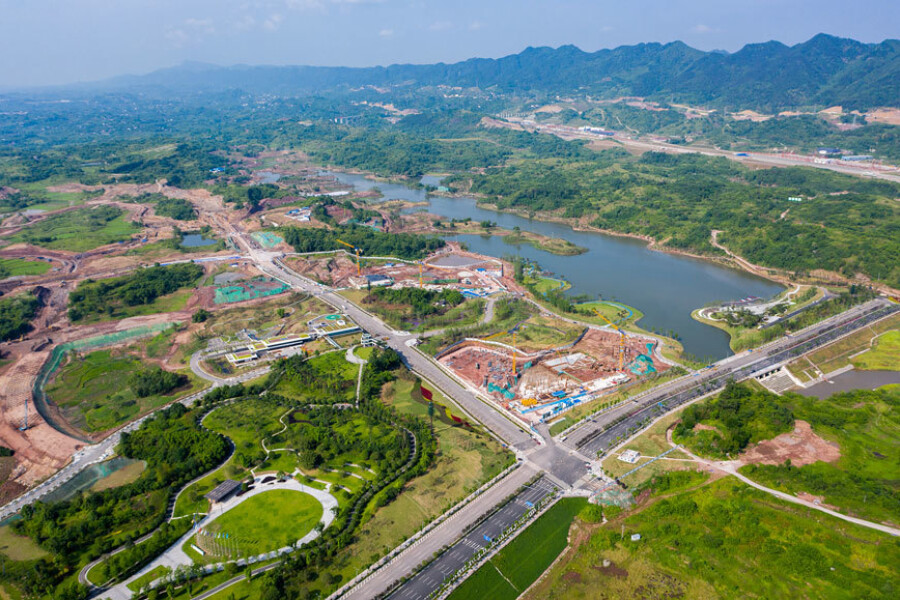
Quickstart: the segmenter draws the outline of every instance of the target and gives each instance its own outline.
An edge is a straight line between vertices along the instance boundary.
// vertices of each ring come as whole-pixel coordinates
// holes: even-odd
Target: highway
[[[507,503],[499,507],[470,531],[460,538],[445,552],[388,596],[388,598],[402,600],[425,600],[447,579],[459,571],[482,549],[490,546],[492,540],[498,537],[542,500],[557,492],[556,488],[543,478],[522,489]]]
[[[887,315],[900,311],[900,306],[883,299],[876,299],[853,308],[787,337],[781,338],[761,348],[726,358],[696,375],[681,378],[653,389],[631,402],[587,421],[567,434],[563,444],[590,457],[595,457],[643,423],[648,423],[664,413],[723,385],[731,378],[738,380],[745,378],[758,371],[776,366]]]
[[[261,271],[331,305],[398,352],[407,366],[458,404],[471,417],[513,450],[523,464],[476,498],[470,504],[427,533],[385,565],[340,595],[345,598],[372,598],[387,591],[393,583],[412,574],[419,565],[445,546],[455,546],[393,593],[397,598],[424,598],[440,586],[441,582],[474,555],[480,545],[471,535],[492,537],[517,518],[514,514],[521,507],[515,502],[494,511],[511,494],[518,493],[521,486],[535,474],[542,474],[540,490],[545,496],[551,485],[561,490],[576,488],[587,480],[589,461],[621,439],[648,425],[654,418],[723,385],[730,378],[741,379],[776,366],[887,315],[900,310],[900,306],[879,298],[753,351],[729,357],[704,370],[660,386],[636,397],[633,401],[588,420],[554,440],[545,425],[531,431],[491,403],[480,399],[472,388],[459,381],[409,343],[413,338],[407,332],[398,332],[328,288],[295,273],[280,261],[281,253],[257,249],[246,234],[232,230],[233,239],[246,248],[248,256]],[[11,514],[68,480],[84,467],[111,454],[123,431],[133,431],[149,416],[129,424],[99,444],[83,449],[69,465],[49,480],[2,509],[0,516]],[[218,385],[256,377],[263,370],[257,370],[226,382],[210,375],[206,378]],[[205,394],[205,390],[179,401],[188,404]],[[488,512],[493,516],[481,522]],[[474,533],[465,533],[475,525]]]
[[[776,154],[756,152],[738,152],[703,146],[684,146],[653,140],[636,139],[619,131],[613,136],[604,136],[584,132],[574,127],[551,124],[539,124],[515,117],[494,122],[512,128],[512,124],[521,126],[525,129],[554,135],[563,139],[584,139],[593,141],[611,139],[625,146],[641,151],[654,151],[675,154],[699,154],[707,156],[723,157],[746,164],[760,164],[778,167],[806,167],[822,169],[859,177],[867,177],[900,183],[900,169],[893,166],[873,166],[831,159],[823,159],[804,155]]]

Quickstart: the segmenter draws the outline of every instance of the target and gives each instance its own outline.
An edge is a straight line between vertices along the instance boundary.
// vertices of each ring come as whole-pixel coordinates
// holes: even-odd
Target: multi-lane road
[[[723,385],[730,378],[741,379],[767,369],[775,368],[791,359],[894,312],[900,311],[900,306],[881,299],[871,301],[757,350],[729,357],[704,370],[657,387],[614,409],[586,421],[558,439],[551,438],[546,427],[530,430],[490,402],[480,399],[472,389],[458,380],[409,343],[412,338],[408,333],[395,331],[373,316],[326,287],[297,274],[281,262],[279,253],[259,249],[244,233],[232,230],[233,239],[245,248],[249,257],[261,271],[322,300],[348,316],[369,333],[385,340],[387,345],[399,353],[408,367],[447,395],[469,415],[516,452],[523,465],[502,479],[466,508],[426,534],[412,546],[347,592],[346,597],[371,597],[385,592],[393,582],[410,575],[422,561],[441,548],[455,544],[450,551],[395,592],[397,598],[424,598],[433,591],[477,550],[478,540],[462,536],[465,530],[479,522],[480,515],[519,489],[528,474],[543,473],[542,494],[552,485],[563,490],[579,486],[586,481],[590,460],[619,440],[641,429],[658,416]],[[68,480],[87,465],[111,454],[122,432],[133,430],[141,424],[143,419],[130,424],[103,442],[82,450],[73,462],[44,484],[3,508],[0,516],[11,514]],[[491,537],[490,531],[502,529],[508,515],[501,510],[478,525],[475,531]],[[201,393],[181,400],[190,404]]]
[[[723,385],[730,379],[741,380],[763,370],[776,368],[796,357],[874,321],[900,310],[900,306],[883,299],[877,299],[855,307],[792,335],[775,341],[761,348],[726,358],[700,373],[682,378],[657,387],[630,402],[586,422],[567,433],[563,443],[570,448],[578,450],[587,456],[594,457],[643,423],[651,421],[656,417]]]

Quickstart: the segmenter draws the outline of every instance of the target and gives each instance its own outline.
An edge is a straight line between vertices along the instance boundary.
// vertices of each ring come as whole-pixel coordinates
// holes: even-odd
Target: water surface
[[[204,238],[202,234],[194,233],[189,234],[183,234],[181,242],[181,246],[188,247],[202,247],[216,244],[218,240],[212,239]]]
[[[678,334],[687,351],[698,357],[720,358],[730,355],[729,338],[725,332],[698,322],[691,318],[692,310],[714,302],[754,296],[764,298],[773,296],[783,290],[782,286],[751,274],[704,260],[650,250],[644,241],[594,232],[575,231],[567,225],[540,221],[478,207],[475,200],[469,197],[453,198],[429,195],[423,190],[396,184],[372,181],[360,175],[329,173],[356,190],[378,188],[386,199],[402,199],[417,202],[428,202],[427,211],[447,218],[489,220],[509,229],[516,227],[551,237],[562,238],[588,250],[582,255],[560,256],[525,245],[512,245],[495,236],[463,235],[446,237],[465,242],[471,251],[498,257],[516,255],[538,262],[542,268],[564,278],[572,284],[571,293],[618,301],[639,308],[645,315],[639,324],[646,329]],[[440,177],[427,176],[422,178],[423,185],[439,185]]]

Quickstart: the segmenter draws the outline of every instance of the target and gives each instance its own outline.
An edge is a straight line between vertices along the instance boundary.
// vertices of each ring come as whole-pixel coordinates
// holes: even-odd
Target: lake
[[[463,235],[446,237],[466,243],[473,252],[499,257],[515,255],[537,262],[544,269],[564,278],[572,284],[571,293],[618,301],[639,308],[645,315],[638,324],[648,330],[677,332],[686,350],[698,357],[722,358],[731,354],[728,335],[724,331],[699,323],[690,317],[693,310],[714,302],[739,299],[754,296],[764,298],[773,296],[784,289],[781,285],[745,272],[704,260],[650,250],[644,241],[594,232],[577,231],[564,224],[546,222],[478,207],[474,198],[467,197],[453,198],[430,196],[423,190],[390,183],[376,182],[359,175],[328,172],[340,181],[361,191],[377,188],[385,198],[428,203],[427,211],[446,218],[488,220],[508,229],[515,227],[552,237],[565,239],[588,250],[583,255],[559,256],[525,245],[512,245],[495,236]],[[422,179],[423,184],[438,185],[440,177],[427,176]]]

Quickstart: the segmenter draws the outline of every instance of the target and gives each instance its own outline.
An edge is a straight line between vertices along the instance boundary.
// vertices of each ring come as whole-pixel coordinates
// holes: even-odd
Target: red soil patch
[[[612,562],[608,566],[596,565],[593,566],[594,569],[609,577],[624,578],[628,577],[628,571]]]
[[[761,442],[745,451],[740,457],[740,461],[745,464],[768,464],[772,465],[781,464],[790,458],[792,466],[801,466],[811,464],[819,461],[828,462],[837,461],[841,456],[839,447],[834,443],[826,441],[813,432],[808,422],[798,420],[795,424],[795,428],[793,432],[782,434],[772,439]]]

